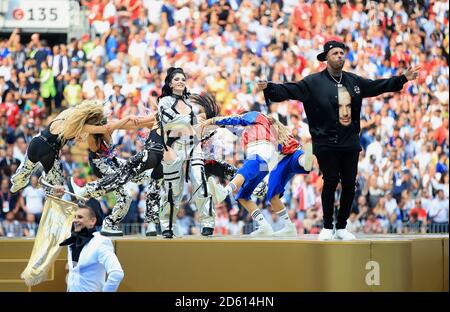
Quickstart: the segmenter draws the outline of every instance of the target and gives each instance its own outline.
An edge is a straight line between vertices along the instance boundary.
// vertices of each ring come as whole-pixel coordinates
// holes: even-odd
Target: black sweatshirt
[[[386,79],[372,80],[364,78],[348,72],[343,71],[341,83],[347,90],[351,97],[351,115],[352,121],[350,126],[345,127],[340,124],[339,119],[338,90],[337,82],[330,76],[327,69],[318,73],[310,75],[298,82],[290,82],[281,84],[269,83],[264,92],[265,97],[274,102],[280,102],[289,99],[302,101],[307,117],[315,154],[324,151],[337,150],[335,151],[360,149],[359,137],[360,127],[360,116],[362,99],[366,97],[374,97],[386,92],[396,92],[401,90],[408,79],[403,75]]]

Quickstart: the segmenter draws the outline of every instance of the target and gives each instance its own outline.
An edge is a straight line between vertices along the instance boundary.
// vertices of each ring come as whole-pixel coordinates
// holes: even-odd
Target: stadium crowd
[[[256,92],[255,80],[261,76],[275,82],[296,81],[325,67],[315,59],[324,42],[332,38],[342,40],[348,48],[345,70],[376,80],[398,74],[411,65],[423,65],[419,79],[406,85],[402,92],[364,100],[362,109],[361,138],[362,151],[360,155],[357,193],[348,225],[352,232],[374,233],[439,232],[448,231],[449,191],[449,93],[449,28],[448,1],[425,0],[421,1],[323,1],[287,0],[283,1],[245,0],[81,0],[90,24],[90,32],[70,41],[51,46],[36,32],[27,43],[18,29],[0,41],[0,170],[1,186],[0,236],[34,236],[46,197],[35,176],[23,191],[13,195],[9,189],[10,177],[24,157],[28,142],[62,109],[73,106],[87,98],[110,99],[110,118],[153,112],[164,81],[163,73],[170,66],[182,67],[188,75],[188,89],[194,93],[206,91],[214,95],[224,116],[247,110],[255,110],[272,115],[290,128],[293,134],[303,142],[310,140],[307,121],[301,102],[293,101],[266,104],[262,92]],[[321,175],[317,167],[308,175],[298,175],[292,181],[283,199],[300,233],[318,233],[322,225],[320,194],[322,185]],[[217,207],[216,234],[221,235],[247,233],[252,230],[252,218],[231,198]],[[66,178],[73,176],[80,185],[95,179],[87,161],[86,145],[73,144],[64,147],[61,154]],[[117,131],[114,136],[117,154],[125,159],[141,149],[146,133],[145,129],[139,132]],[[124,223],[142,224],[145,207],[145,187],[129,183],[134,198]],[[221,155],[229,162],[238,166],[242,161],[242,154],[233,142],[237,138],[225,131],[212,141],[214,146],[222,146]],[[184,208],[179,213],[177,221],[186,235],[198,233],[197,209],[186,194]],[[282,223],[264,201],[257,200],[276,231]],[[106,196],[99,201],[106,215],[114,204],[114,197]]]

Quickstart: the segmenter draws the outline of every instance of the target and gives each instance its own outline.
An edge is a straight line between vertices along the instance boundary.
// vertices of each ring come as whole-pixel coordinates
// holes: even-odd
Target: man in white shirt
[[[136,59],[140,60],[138,64],[143,64],[145,59],[146,55],[147,46],[140,34],[135,34],[133,39],[130,44],[128,50],[128,54],[131,60],[132,59]]]
[[[43,188],[38,185],[38,177],[34,175],[31,178],[31,185],[25,188],[22,193],[22,197],[25,201],[24,209],[26,213],[33,214],[35,217],[37,223],[39,223],[41,215],[43,210],[44,204],[45,192]]]
[[[389,190],[386,192],[385,199],[385,207],[389,216],[390,216],[394,213],[395,213],[398,206],[397,201],[393,198],[392,193],[393,192]]]
[[[117,257],[114,252],[114,248],[110,239],[101,235],[97,232],[95,227],[98,223],[95,211],[90,207],[79,203],[73,223],[74,229],[70,237],[60,244],[62,246],[68,245],[68,262],[69,272],[67,282],[68,288],[68,292],[116,292],[124,276],[124,273]]]
[[[161,22],[161,11],[163,3],[163,0],[143,0],[143,5],[145,9],[146,7],[148,14],[148,18],[149,22],[155,25],[159,25]]]
[[[381,164],[381,160],[383,156],[383,147],[381,143],[381,137],[380,135],[376,135],[375,137],[375,141],[374,141],[368,145],[365,156],[366,156],[367,159],[370,159],[373,154],[377,163],[377,165],[380,165]]]
[[[422,207],[426,210],[427,214],[428,214],[433,205],[434,200],[433,199],[431,196],[430,192],[427,188],[423,188],[421,192],[421,199]]]
[[[437,191],[437,196],[432,205],[428,213],[429,217],[432,222],[431,226],[432,232],[444,232],[448,231],[449,213],[449,201],[445,197],[443,189]]]
[[[95,97],[95,87],[98,86],[102,91],[104,85],[102,81],[97,79],[97,75],[95,71],[96,70],[90,69],[88,72],[88,79],[83,82],[82,89],[83,97],[89,99],[91,99]]]

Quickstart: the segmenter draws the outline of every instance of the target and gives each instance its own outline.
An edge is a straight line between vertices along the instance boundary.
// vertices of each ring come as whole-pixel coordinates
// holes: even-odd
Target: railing
[[[445,233],[449,233],[449,224],[436,224],[432,223],[425,226],[421,226],[418,224],[414,224],[404,223],[400,226],[389,224],[388,233],[393,234],[413,234],[417,233],[418,234],[422,233],[424,234],[428,233],[432,234]],[[138,235],[140,234],[145,235],[146,225],[142,223],[128,223],[126,224],[122,224],[122,229],[125,235]],[[243,230],[244,234],[248,234],[256,229],[256,225],[253,223],[248,223],[250,224],[245,224]],[[363,233],[362,230],[356,233]],[[200,232],[198,228],[196,232]]]
[[[425,226],[421,226],[414,224],[413,225],[405,223],[400,226],[396,225],[389,224],[388,233],[393,234],[428,234],[449,233],[449,224],[440,224],[432,223]],[[120,226],[125,235],[145,235],[146,229],[146,225],[143,223],[125,223]],[[16,225],[9,225],[7,229],[3,229],[4,235],[6,237],[19,237],[23,236],[23,226],[15,224]],[[245,224],[244,229],[244,234],[248,234],[255,230],[256,226],[251,223],[249,224]],[[160,235],[161,232],[157,225],[157,230]],[[197,234],[201,230],[197,228]],[[361,231],[356,232],[359,233],[363,233],[362,229]]]

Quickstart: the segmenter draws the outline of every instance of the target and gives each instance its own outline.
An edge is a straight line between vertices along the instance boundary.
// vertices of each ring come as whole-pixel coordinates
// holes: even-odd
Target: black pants
[[[353,150],[351,151],[330,151],[322,152],[316,155],[320,169],[323,175],[324,184],[321,197],[323,209],[324,228],[329,229],[333,229],[333,217],[336,186],[341,181],[342,191],[340,201],[340,206],[336,225],[336,229],[344,229],[346,226],[346,220],[348,219],[355,193],[358,162],[359,154],[359,150]]]
[[[49,98],[44,98],[45,110],[47,116],[50,116],[52,113],[52,102],[53,98],[51,97],[47,97]]]
[[[55,160],[58,156],[59,151],[56,151],[54,147],[53,147],[39,136],[32,139],[28,147],[27,152],[28,159],[34,163],[40,162],[44,166],[45,173],[49,173],[54,164]]]
[[[54,81],[57,92],[54,99],[55,101],[55,109],[59,110],[61,107],[62,101],[64,98],[64,93],[63,95],[64,89],[64,80],[57,80],[55,77]]]

